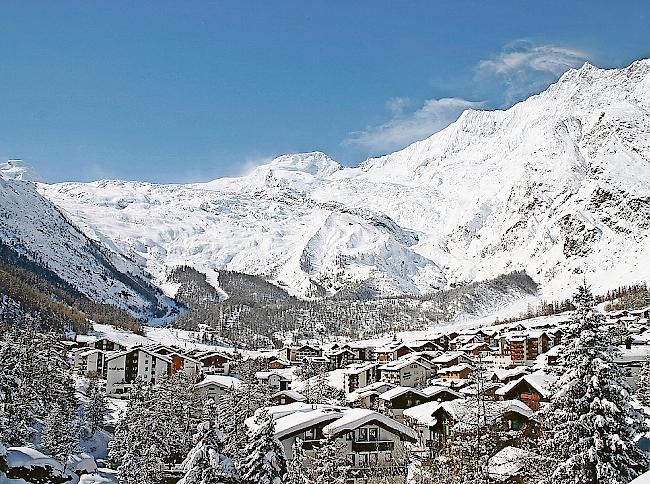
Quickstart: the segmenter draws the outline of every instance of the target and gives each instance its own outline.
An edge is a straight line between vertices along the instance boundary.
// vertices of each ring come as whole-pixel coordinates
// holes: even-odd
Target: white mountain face
[[[45,180],[30,166],[21,160],[13,159],[2,163],[0,163],[0,178],[3,178],[7,180],[15,180],[39,182],[44,182]]]
[[[286,155],[254,169],[249,175],[190,185],[165,185],[118,181],[37,185],[40,192],[68,213],[87,235],[142,265],[164,287],[168,267],[186,263],[205,273],[217,285],[215,271],[222,268],[261,275],[302,296],[333,293],[363,279],[371,282],[381,294],[424,293],[456,283],[483,279],[514,270],[526,270],[542,287],[543,297],[566,296],[584,276],[597,292],[621,284],[650,279],[650,89],[650,60],[641,60],[624,69],[604,70],[588,65],[568,72],[546,91],[503,111],[467,111],[451,126],[400,151],[366,161],[356,168],[344,168],[321,152]]]
[[[89,298],[99,302],[110,303],[131,311],[135,316],[162,317],[175,305],[146,281],[146,276],[138,265],[90,240],[70,222],[60,210],[37,192],[33,183],[25,181],[9,180],[0,177],[0,241],[16,251],[52,271]]]

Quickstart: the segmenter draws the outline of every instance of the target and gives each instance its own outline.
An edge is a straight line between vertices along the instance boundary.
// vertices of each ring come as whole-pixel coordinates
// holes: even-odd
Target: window
[[[353,466],[355,465],[355,454],[346,454],[346,465]]]
[[[368,431],[366,428],[362,428],[358,430],[358,441],[364,442],[368,440]]]
[[[372,465],[377,465],[378,461],[378,453],[370,453],[369,456],[369,464]]]
[[[520,430],[521,424],[521,423],[518,419],[514,419],[512,420],[511,421],[511,429],[516,431],[519,430]]]
[[[368,454],[359,454],[359,466],[362,467],[367,467],[368,465]]]
[[[346,435],[346,441],[352,441],[354,436],[354,433],[352,432],[348,432]]]
[[[390,462],[392,459],[392,453],[390,452],[386,452],[384,456],[385,463],[386,462]]]
[[[315,431],[313,428],[305,431],[305,440],[315,440]]]
[[[377,428],[370,428],[369,431],[369,441],[378,441],[379,439],[379,429]]]

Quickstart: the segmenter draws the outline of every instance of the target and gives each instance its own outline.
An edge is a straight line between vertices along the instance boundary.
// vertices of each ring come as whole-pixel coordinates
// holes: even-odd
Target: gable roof
[[[372,410],[357,408],[352,409],[347,409],[342,413],[341,417],[326,425],[323,430],[324,434],[328,436],[334,436],[347,431],[351,431],[361,426],[372,422],[376,422],[382,426],[391,430],[405,437],[409,440],[414,441],[417,439],[417,433],[412,429],[387,416]]]
[[[421,391],[415,388],[402,386],[398,386],[391,389],[379,395],[382,400],[389,401],[404,394],[411,392],[426,399],[426,395]]]
[[[556,381],[557,377],[547,374],[542,371],[537,371],[531,374],[526,375],[516,380],[510,382],[495,391],[496,395],[502,396],[506,395],[523,381],[527,382],[530,386],[538,392],[542,397],[547,398],[552,394],[551,389],[554,382]]]

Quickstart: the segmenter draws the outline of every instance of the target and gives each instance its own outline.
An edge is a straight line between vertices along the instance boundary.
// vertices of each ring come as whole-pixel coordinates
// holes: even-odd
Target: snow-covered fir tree
[[[650,406],[650,356],[645,358],[638,376],[637,386],[638,384],[637,395],[638,399],[642,405],[646,406]]]
[[[287,463],[287,475],[284,484],[308,484],[305,465],[305,453],[303,447],[303,440],[297,437],[292,447],[292,456]]]
[[[575,311],[570,327],[568,340],[558,360],[560,373],[551,402],[543,411],[546,429],[546,438],[544,442],[544,455],[550,457],[554,471],[549,480],[557,484],[595,483],[626,484],[648,468],[648,456],[635,445],[634,436],[644,428],[643,416],[630,405],[630,389],[621,370],[613,361],[612,348],[607,346],[607,339],[601,328],[603,317],[595,308],[594,299],[587,285],[581,285],[574,298]]]
[[[109,444],[109,458],[117,467],[120,482],[126,484],[154,484],[162,478],[163,458],[163,453],[156,443],[165,436],[156,434],[155,396],[152,387],[139,378],[134,381],[130,391],[126,410],[119,421],[113,439]]]
[[[60,460],[65,462],[67,458],[78,451],[79,437],[79,430],[76,426],[74,421],[70,421],[67,412],[63,411],[59,406],[54,406],[50,412],[44,423],[41,439],[41,446],[48,451],[51,455]]]
[[[246,457],[244,450],[248,439],[248,430],[244,422],[248,418],[253,416],[257,410],[270,404],[271,391],[269,386],[244,382],[238,387],[232,388],[220,398],[218,424],[225,436],[225,453],[236,460]]]
[[[86,391],[86,396],[88,401],[86,405],[85,412],[86,421],[92,435],[103,427],[107,409],[107,401],[105,391],[101,388],[100,388],[96,379],[91,379]]]
[[[343,450],[344,445],[338,442],[334,439],[323,439],[316,448],[313,454],[310,458],[306,471],[306,484],[344,484],[347,480],[347,476],[349,468],[345,461]]]
[[[283,484],[287,471],[287,464],[282,445],[274,435],[275,422],[267,410],[263,408],[258,411],[254,421],[256,428],[250,432],[249,441],[244,453],[247,456],[242,463],[240,472],[243,482],[261,484]]]
[[[217,427],[215,416],[216,412],[214,402],[210,399],[206,404],[204,410],[204,420],[197,427],[197,432],[194,437],[195,445],[182,464],[185,474],[178,484],[227,484],[236,482],[234,464],[232,460],[223,453],[224,438],[223,434]]]

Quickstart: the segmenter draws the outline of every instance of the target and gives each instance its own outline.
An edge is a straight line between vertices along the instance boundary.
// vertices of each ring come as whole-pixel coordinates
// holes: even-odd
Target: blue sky
[[[502,108],[546,87],[568,68],[588,60],[601,67],[619,67],[650,54],[650,2],[572,1],[410,1],[283,1],[279,2],[213,1],[4,1],[0,3],[0,159],[23,158],[51,181],[118,178],[168,182],[197,181],[238,174],[272,156],[287,152],[323,150],[344,164],[355,165],[369,156],[392,151],[441,129],[467,107]]]

